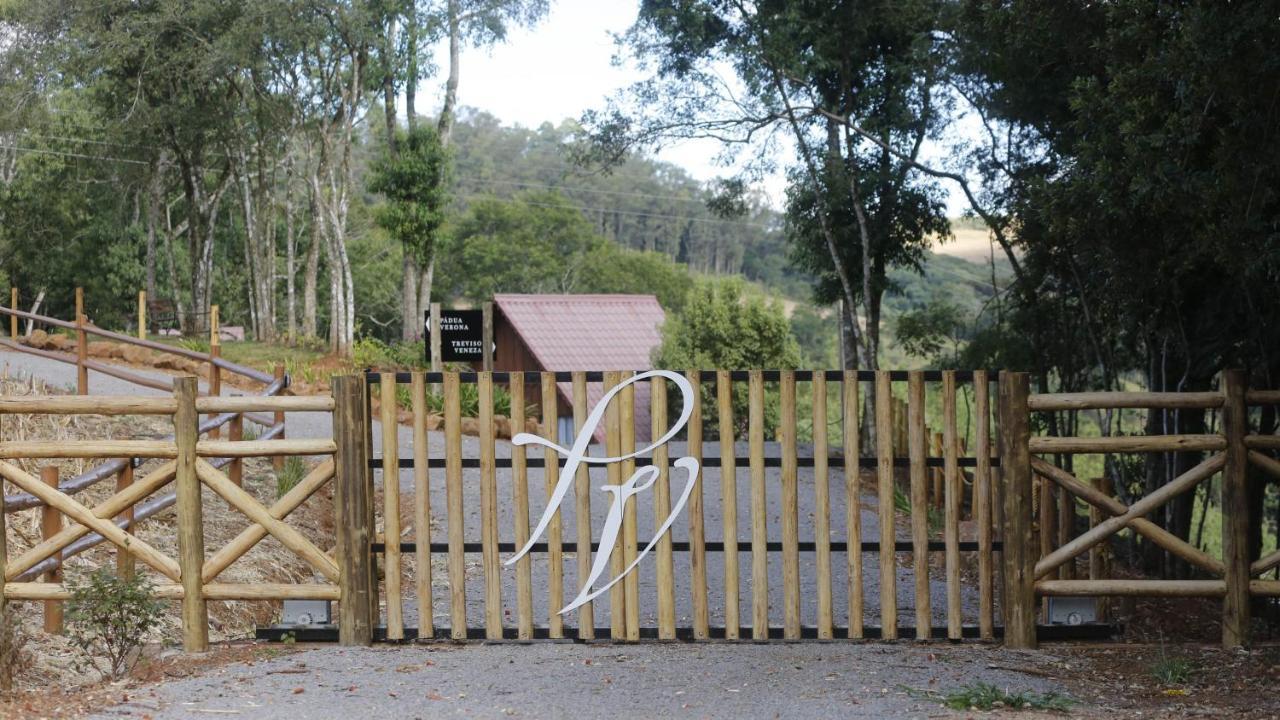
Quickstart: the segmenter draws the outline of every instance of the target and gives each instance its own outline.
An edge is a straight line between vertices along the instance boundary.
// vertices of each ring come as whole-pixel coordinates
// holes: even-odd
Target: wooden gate
[[[364,449],[378,492],[373,550],[382,564],[381,583],[365,568],[369,598],[384,596],[385,638],[638,639],[993,638],[997,635],[994,555],[999,549],[992,514],[996,460],[992,455],[989,375],[985,372],[718,371],[684,372],[696,400],[687,427],[672,442],[606,468],[578,467],[569,496],[551,511],[546,533],[511,567],[505,563],[530,540],[530,519],[542,517],[565,460],[559,452],[497,442],[500,437],[527,431],[555,441],[562,414],[580,434],[596,400],[611,388],[626,385],[608,406],[591,455],[628,456],[669,429],[671,380],[658,376],[627,385],[631,372],[367,373],[364,404],[384,430],[405,421],[409,428],[368,438]],[[674,457],[692,457],[703,469],[683,515],[624,579],[569,614],[557,612],[578,594],[591,569],[611,496],[598,486],[620,486],[638,467],[657,466],[654,486],[625,504],[620,536],[600,585],[635,563],[672,507],[670,468]],[[336,397],[337,408],[353,400]]]

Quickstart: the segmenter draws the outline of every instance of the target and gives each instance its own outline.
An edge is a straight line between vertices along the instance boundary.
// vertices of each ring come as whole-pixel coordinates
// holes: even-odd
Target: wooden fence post
[[[132,578],[135,572],[135,559],[133,555],[117,548],[116,553],[117,574],[120,578],[127,579]],[[124,491],[133,484],[134,474],[134,467],[132,458],[126,458],[124,466],[117,476],[116,489],[117,494]],[[130,506],[117,517],[130,521],[126,532],[132,535],[135,531],[134,524],[134,507]]]
[[[336,555],[340,571],[339,642],[346,647],[372,644],[378,609],[376,578],[371,546],[374,537],[373,496],[366,441],[368,423],[365,379],[358,374],[332,377],[333,411],[333,435],[336,445],[335,469]]]
[[[228,440],[233,441],[239,441],[243,440],[243,427],[244,417],[242,413],[237,413],[231,417],[229,424]],[[243,471],[243,458],[239,457],[232,457],[228,469],[228,478],[238,487],[242,487]]]
[[[145,290],[138,292],[138,307],[137,314],[138,318],[137,333],[138,338],[144,340],[147,338],[147,320],[146,303],[147,295]]]
[[[280,440],[286,439],[285,427],[285,421],[286,417],[283,411],[278,410],[274,412],[273,425],[281,428],[276,438]],[[284,381],[286,376],[285,367],[283,363],[276,363],[274,367],[274,377],[276,381]],[[285,461],[285,457],[281,455],[276,455],[272,457],[272,467],[275,472],[279,472],[283,470]]]
[[[18,332],[18,319],[17,315],[10,315],[10,338],[15,340],[19,337]],[[11,310],[18,310],[19,294],[19,289],[14,285],[11,289]]]
[[[1222,543],[1226,591],[1223,604],[1223,645],[1228,648],[1246,646],[1250,641],[1250,565],[1248,547],[1249,508],[1248,504],[1247,467],[1248,461],[1244,438],[1248,431],[1248,418],[1245,397],[1247,379],[1243,370],[1233,369],[1223,371],[1222,384],[1225,399],[1223,409],[1222,429],[1226,439],[1226,462],[1222,476]]]
[[[493,351],[494,335],[493,302],[485,302],[482,307],[482,369],[486,371],[492,371],[494,366],[494,355]]]
[[[52,634],[60,634],[63,629],[63,602],[59,600],[45,600],[43,610],[44,632]],[[45,504],[41,509],[41,519],[42,539],[47,540],[62,531],[62,517],[61,512]],[[57,465],[47,465],[41,468],[41,478],[44,483],[52,488],[57,489],[59,484],[59,471]],[[61,562],[63,554],[61,550],[54,555],[60,563],[44,574],[44,582],[61,583],[63,574]]]
[[[203,593],[202,575],[204,556],[201,484],[196,472],[196,444],[198,436],[198,417],[195,406],[198,389],[198,379],[192,375],[174,379],[174,395],[177,402],[177,409],[174,415],[174,435],[177,448],[176,467],[176,479],[179,561],[183,590],[182,611],[183,649],[188,652],[205,652],[208,648],[208,621],[207,606]]]
[[[1034,584],[1034,568],[1038,552],[1032,530],[1032,476],[1029,447],[1030,433],[1028,401],[1029,391],[1029,374],[1002,372],[999,377],[1001,474],[1004,485],[1003,500],[1003,552],[1005,601],[1002,605],[1005,626],[1004,643],[1007,648],[1030,649],[1036,647],[1036,606]]]
[[[82,287],[77,287],[75,291],[75,312],[77,359],[77,395],[88,395],[88,370],[86,365],[87,357],[87,336],[84,328],[86,321],[84,310],[84,296]]]
[[[220,348],[220,326],[219,305],[211,305],[210,310],[210,327],[209,350],[210,360],[208,382],[208,396],[213,397],[220,396],[221,371],[215,360],[221,357]],[[209,438],[214,439],[220,438],[221,433],[220,428],[214,428],[209,431]],[[210,415],[211,419],[216,415]]]

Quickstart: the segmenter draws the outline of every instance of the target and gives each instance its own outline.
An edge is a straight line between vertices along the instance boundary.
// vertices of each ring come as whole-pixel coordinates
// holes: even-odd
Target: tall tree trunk
[[[305,274],[304,279],[302,333],[305,337],[316,337],[318,332],[317,303],[319,263],[322,240],[322,223],[316,191],[314,187],[309,191],[310,203],[309,244],[305,261]]]
[[[418,294],[419,271],[409,253],[409,249],[405,248],[402,263],[402,326],[401,339],[407,341],[413,341],[419,336],[418,326],[419,312]]]
[[[297,320],[296,281],[296,233],[293,202],[293,157],[291,153],[286,160],[285,178],[285,206],[284,210],[286,230],[286,298],[287,330],[290,342],[296,340],[298,331]]]
[[[407,54],[405,87],[406,105],[406,120],[408,129],[411,135],[417,128],[416,103],[416,86],[419,79],[418,52],[418,27],[417,4],[411,1],[408,5],[406,16],[406,50]]]
[[[170,215],[166,204],[165,212],[166,218],[164,240],[167,263],[167,270],[168,290],[174,306],[179,333],[186,335],[188,328],[187,315],[185,311],[185,304],[179,286],[176,268],[177,264],[176,256],[173,245],[174,232]]]
[[[156,297],[157,234],[160,230],[160,214],[164,204],[164,178],[165,156],[163,151],[151,165],[146,208],[147,235],[146,244],[146,276],[145,289],[148,299],[155,301]]]

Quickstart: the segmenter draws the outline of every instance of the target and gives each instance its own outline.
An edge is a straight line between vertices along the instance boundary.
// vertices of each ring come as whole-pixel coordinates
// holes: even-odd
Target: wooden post
[[[1029,374],[1002,372],[999,378],[1001,473],[1004,485],[1002,528],[1005,601],[1002,605],[1005,626],[1004,643],[1007,648],[1032,649],[1037,646],[1034,568],[1038,551],[1032,531],[1032,475],[1029,450],[1030,428],[1027,402],[1029,394]]]
[[[762,371],[752,369],[749,373],[748,411],[749,468],[750,472],[752,539],[751,551],[752,563],[751,583],[752,587],[752,639],[759,641],[768,641],[769,616],[767,533],[768,506],[764,446],[764,425],[765,397]]]
[[[467,635],[466,590],[466,567],[464,551],[465,538],[462,466],[460,380],[458,372],[445,373],[443,385],[445,444],[445,464],[448,553],[448,582],[450,590],[450,635],[453,640],[465,640]]]
[[[554,639],[564,638],[563,616],[558,612],[565,605],[563,593],[564,579],[564,565],[562,548],[563,538],[563,514],[558,506],[547,529],[548,591],[548,605],[549,609],[548,636]],[[543,372],[540,378],[540,392],[543,425],[542,432],[544,437],[558,439],[561,443],[558,432],[558,393],[554,372]],[[559,455],[555,450],[548,448],[544,450],[544,492],[548,500],[552,495],[559,478]],[[616,469],[616,462],[608,466]],[[620,635],[614,634],[612,639],[618,639]],[[621,586],[617,585],[615,589],[621,592]]]
[[[228,478],[238,487],[242,487],[243,469],[243,458],[239,457],[232,457],[229,465],[228,472]],[[229,423],[229,441],[239,441],[243,440],[243,414],[237,412],[232,418]]]
[[[976,370],[974,374],[974,415],[976,423],[976,464],[974,475],[972,514],[978,532],[979,614],[979,630],[981,639],[990,640],[994,638],[993,550],[991,471],[990,414],[989,408],[990,394],[988,374],[986,370]]]
[[[372,484],[368,467],[367,429],[368,425],[365,379],[357,374],[332,377],[333,411],[333,436],[336,445],[334,491],[336,542],[336,559],[340,569],[339,642],[343,646],[371,645],[378,609],[376,578],[371,546],[374,536]]]
[[[118,548],[116,548],[116,556],[117,574],[120,578],[127,579],[132,578],[135,572],[135,559],[133,555]],[[133,484],[134,476],[134,466],[131,458],[126,458],[124,466],[117,476],[116,487],[117,494],[127,489]],[[127,519],[129,523],[125,532],[131,534],[135,533],[134,522],[134,507],[131,505],[116,517],[120,519]]]
[[[863,567],[861,547],[861,506],[860,447],[858,409],[859,405],[857,371],[845,370],[842,381],[842,422],[843,438],[847,543],[846,562],[847,570],[848,620],[848,636],[852,639],[861,639],[864,635]]]
[[[43,610],[44,632],[51,634],[61,634],[63,627],[63,600],[45,600]],[[42,539],[47,540],[58,534],[62,529],[62,513],[47,504],[41,508],[41,519]],[[59,484],[59,471],[57,465],[47,465],[41,468],[41,479],[47,485],[56,490]],[[44,574],[44,581],[50,583],[61,583],[63,574],[61,561],[64,555],[60,549],[53,557],[59,561],[55,567]]]
[[[932,621],[929,572],[928,539],[928,492],[926,472],[927,440],[924,420],[926,399],[923,371],[909,371],[908,380],[908,442],[911,503],[910,509],[912,532],[913,560],[915,580],[916,640],[927,640],[931,637]]]
[[[203,525],[201,498],[201,485],[196,473],[196,444],[198,436],[198,418],[195,408],[198,386],[197,380],[193,375],[174,379],[174,395],[177,402],[177,410],[174,416],[174,435],[177,448],[176,478],[179,558],[183,590],[182,611],[183,649],[188,652],[205,652],[208,648],[208,620],[207,605],[203,595],[202,571],[204,560]]]
[[[718,408],[722,520],[724,544],[725,615],[725,640],[735,640],[740,637],[739,569],[736,454],[734,437],[731,374],[729,370],[718,370],[716,381],[717,403]],[[668,419],[664,384],[661,379],[655,377],[652,393],[653,421],[652,439],[656,439],[666,432]],[[660,544],[660,563],[664,563],[670,582],[671,556],[670,534],[666,534]],[[666,488],[666,501],[658,507],[658,521],[669,512],[669,488]],[[667,459],[667,449],[665,445],[660,449],[664,474],[662,480],[665,487],[665,466]],[[674,607],[666,609],[674,622]],[[660,584],[663,577],[663,569],[659,569]],[[655,448],[655,463],[659,452]],[[663,598],[660,594],[660,609]]]
[[[143,340],[147,339],[147,332],[146,291],[144,290],[138,292],[138,306],[137,315],[138,319],[137,330],[137,337]]]
[[[692,616],[693,636],[695,640],[709,639],[709,610],[705,540],[703,484],[699,483],[694,486],[686,510],[689,520],[690,556],[690,579],[692,587]],[[685,454],[695,459],[701,467],[703,460],[703,421],[700,371],[689,370],[684,373],[692,388],[693,408],[686,431],[687,445]]]
[[[84,328],[86,321],[84,310],[84,296],[82,287],[77,287],[75,291],[75,310],[77,357],[77,395],[85,395],[89,394],[88,383],[88,370],[86,365],[87,357],[87,336]]]
[[[273,424],[280,427],[280,431],[276,437],[280,440],[286,439],[285,424],[286,419],[285,412],[277,409],[274,413]],[[285,461],[285,457],[281,455],[276,455],[272,457],[272,466],[274,471],[279,472],[283,470]],[[283,363],[276,363],[274,367],[274,378],[278,381],[284,380],[286,376],[285,367]]]
[[[426,425],[427,412],[425,380],[422,371],[412,373],[411,383],[413,424],[412,439],[414,490],[414,512],[416,591],[419,617],[418,628],[418,640],[433,639],[435,634],[433,612],[431,552],[431,513],[429,463],[429,449]],[[513,459],[513,473],[519,486],[523,484],[523,448],[513,448],[513,458],[519,458],[520,463],[517,468]],[[524,407],[522,393],[518,403],[514,388],[512,394],[513,421],[518,408]],[[527,496],[524,511],[527,539]],[[528,556],[521,561],[527,564]]]
[[[441,312],[441,307],[440,303],[431,303],[429,320],[430,324],[429,337],[430,335],[430,368],[432,372],[440,372],[442,367],[441,340],[440,330]]]
[[[947,597],[947,625],[948,639],[955,641],[962,639],[961,585],[959,539],[959,528],[962,499],[962,482],[958,465],[959,445],[956,417],[956,376],[954,370],[945,370],[943,375],[944,465],[944,520],[945,566]]]
[[[483,304],[482,313],[482,344],[483,370],[488,371],[493,371],[493,349],[494,337],[493,314],[493,302],[487,302]]]
[[[801,637],[799,540],[798,523],[798,490],[796,448],[795,374],[793,370],[782,370],[780,376],[780,421],[779,430],[782,455],[781,482],[782,489],[781,518],[784,603],[784,639],[797,640]]]
[[[894,502],[894,454],[892,430],[892,394],[891,377],[888,371],[880,370],[875,373],[875,413],[878,499],[879,505],[879,558],[881,621],[881,638],[887,640],[897,639],[897,621],[895,529]]]
[[[1092,546],[1089,551],[1089,580],[1101,580],[1110,579],[1109,561],[1110,545],[1109,541]],[[1107,497],[1113,497],[1114,493],[1110,477],[1105,476],[1092,479],[1092,486]],[[1089,508],[1089,526],[1091,530],[1107,518],[1100,508],[1090,503]],[[1097,607],[1098,619],[1104,621],[1110,618],[1110,602],[1108,598],[1099,598]]]
[[[1225,397],[1222,416],[1222,429],[1227,441],[1225,466],[1222,475],[1222,543],[1226,590],[1223,603],[1223,645],[1227,648],[1246,646],[1250,643],[1250,562],[1248,550],[1249,507],[1247,480],[1248,459],[1244,439],[1248,431],[1248,418],[1245,397],[1247,379],[1243,370],[1234,369],[1223,371],[1222,384]]]
[[[400,548],[400,478],[399,465],[397,384],[394,371],[384,371],[380,376],[380,416],[382,432],[382,463],[384,548],[383,561],[384,586],[386,597],[386,640],[397,641],[403,639],[402,566]]]
[[[19,318],[15,315],[10,315],[10,337],[15,340],[19,337],[18,330]],[[11,310],[18,310],[19,294],[19,289],[15,286],[11,288]]]
[[[219,305],[210,306],[209,345],[210,362],[208,380],[208,396],[215,397],[220,395],[221,371],[214,361],[221,356],[220,349],[220,326]],[[221,434],[221,428],[213,428],[209,433],[209,438],[218,439]],[[211,418],[215,416],[211,414]]]

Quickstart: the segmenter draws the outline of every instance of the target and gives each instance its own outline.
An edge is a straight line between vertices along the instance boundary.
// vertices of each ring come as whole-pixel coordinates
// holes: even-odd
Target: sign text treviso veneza
[[[483,357],[483,311],[470,309],[449,309],[440,311],[441,362],[480,362]],[[427,348],[431,347],[430,337],[432,332],[429,314],[426,319],[426,335],[428,339]]]
[[[550,440],[528,433],[517,434],[512,441],[516,446],[539,445],[551,449],[564,456],[566,460],[545,510],[527,542],[506,564],[511,565],[527,554],[546,529],[563,501],[581,464],[602,465],[626,461],[646,454],[675,437],[687,423],[693,411],[694,397],[692,386],[683,376],[670,371],[654,370],[632,376],[608,391],[592,410],[570,448],[566,448]],[[604,415],[610,401],[627,386],[654,377],[662,377],[672,382],[680,389],[683,399],[682,411],[677,422],[662,436],[646,447],[629,454],[613,457],[596,457],[587,455],[588,445]],[[646,546],[622,572],[601,587],[593,589],[596,582],[604,572],[620,532],[626,503],[638,494],[651,488],[659,474],[659,468],[651,465],[638,468],[623,484],[601,486],[601,490],[613,496],[601,533],[599,548],[589,575],[577,597],[558,612],[564,615],[605,592],[635,569],[639,563],[668,531],[686,504],[698,480],[699,466],[693,457],[682,457],[674,461],[673,465],[686,471],[686,484],[670,513]]]

